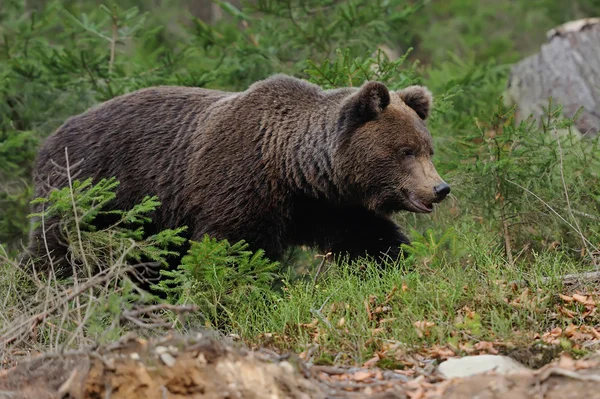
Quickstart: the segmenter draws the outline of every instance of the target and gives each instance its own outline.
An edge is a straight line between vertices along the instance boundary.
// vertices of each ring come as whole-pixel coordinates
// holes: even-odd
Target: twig
[[[139,318],[139,316],[161,310],[169,310],[179,315],[193,311],[198,308],[194,305],[181,305],[159,304],[145,307],[130,311],[122,312],[121,319],[129,321],[142,328],[148,329],[161,328],[173,328],[174,324],[160,320],[152,323],[146,322]]]
[[[497,170],[495,170],[494,175],[496,182],[496,188],[497,194],[496,198],[500,201],[500,214],[502,229],[502,234],[504,241],[505,254],[510,265],[514,265],[514,260],[512,254],[512,247],[510,241],[510,237],[505,206],[505,201],[502,190],[501,178]],[[492,163],[501,161],[501,154],[500,147],[496,138],[494,137],[493,141],[495,145],[496,153],[495,159],[491,150],[490,152],[490,162]],[[494,133],[497,133],[498,128],[495,124],[494,129]]]
[[[501,206],[501,214],[503,230],[503,234],[505,247],[505,251],[507,256],[507,259],[510,265],[514,265],[514,260],[512,254],[512,248],[510,242],[510,237],[507,223],[504,214],[505,216],[504,207],[504,201]]]
[[[377,387],[391,385],[390,381],[378,381],[361,383],[349,382],[344,382],[330,381],[323,379],[319,379],[320,382],[332,388],[344,390],[356,390],[363,389],[367,387]]]
[[[532,191],[517,183],[507,179],[504,179],[508,182],[522,189],[528,193],[532,195],[537,199],[566,224],[570,227],[577,232],[577,228],[574,226],[561,215],[557,212],[545,201],[536,194],[532,192]],[[582,238],[588,245],[596,250],[598,249],[584,236]]]
[[[310,310],[311,314],[315,315],[321,321],[325,324],[327,325],[327,327],[331,329],[332,327],[331,323],[327,319],[322,313],[322,311],[327,303],[337,291],[333,293],[323,302],[323,303],[319,309],[317,309],[311,308]]]
[[[338,367],[321,365],[313,365],[310,370],[314,370],[318,372],[322,372],[329,375],[341,375],[348,374],[349,370],[347,369]]]
[[[67,379],[59,388],[57,393],[62,397],[63,397],[67,396],[75,379],[78,375],[78,369],[74,368]]]
[[[593,215],[589,214],[585,212],[580,211],[571,209],[571,211],[572,213],[589,219],[600,222],[600,217]]]
[[[503,236],[504,240],[505,251],[508,261],[510,265],[514,265],[514,260],[512,254],[512,249],[510,241],[510,237],[507,220],[505,206],[505,202],[504,197],[502,193],[500,181],[500,177],[496,174],[496,179],[497,187],[500,203],[500,215],[501,219]]]
[[[82,332],[92,314],[92,312],[95,308],[93,306],[95,302],[90,298],[85,306],[86,307],[86,311],[83,319],[80,319],[78,324],[74,332],[72,333],[70,338],[65,345],[65,347],[69,347],[75,338],[78,337],[80,332]],[[94,295],[90,287],[90,296]],[[65,312],[65,316],[66,314],[68,312]],[[58,345],[58,339],[57,342]]]
[[[68,182],[72,205],[76,230],[78,239],[79,248],[85,265],[88,273],[88,278],[91,278],[91,270],[88,263],[84,253],[83,242],[80,228],[79,223],[79,219],[77,215],[77,208],[74,193],[72,182],[72,178],[70,170],[69,160],[68,153],[68,149],[69,148],[65,147],[66,174],[67,176]],[[74,268],[73,272],[74,284],[77,285],[77,272]]]
[[[312,293],[314,294],[318,280],[323,271],[323,269],[324,265],[328,258],[332,253],[328,252],[324,255],[317,255],[317,257],[322,257],[322,260],[319,265],[315,274],[315,276],[313,280],[313,284]]]
[[[24,334],[20,333],[23,328],[33,329],[43,322],[50,316],[56,313],[64,304],[69,302],[78,297],[86,291],[99,284],[100,284],[113,277],[112,268],[108,268],[100,272],[83,284],[78,287],[67,295],[59,299],[58,303],[48,307],[43,311],[23,321],[10,329],[2,336],[0,336],[0,340],[5,346],[12,343],[23,337]],[[135,269],[135,266],[130,266],[125,268],[125,273],[129,270]],[[136,245],[134,244],[129,248],[131,249]]]
[[[111,71],[112,73],[113,66],[115,59],[115,55],[116,45],[118,37],[118,17],[113,11],[112,16],[112,36],[110,44],[110,56],[108,70],[110,76]]]
[[[92,273],[83,249],[83,244],[77,211],[77,208],[73,188],[67,147],[65,147],[65,154],[66,170],[72,206],[79,247],[80,249],[82,258],[88,274],[88,278],[91,278]],[[75,299],[77,307],[78,325],[80,328],[84,323],[79,306],[79,295]],[[75,262],[72,262],[74,287],[78,285],[77,271],[75,266]],[[92,301],[88,301],[88,308],[85,314],[88,314]],[[72,335],[72,339],[75,339],[79,335],[75,333]],[[72,340],[68,340],[70,344]],[[91,290],[89,295],[92,295]],[[58,341],[58,335],[57,337],[57,343]]]
[[[181,305],[163,304],[154,305],[148,306],[131,311],[123,312],[127,315],[133,317],[137,317],[143,314],[154,312],[158,310],[168,310],[178,314],[190,312],[197,310],[197,306],[193,305]]]
[[[544,277],[537,280],[543,283],[547,283],[552,281],[556,279],[561,281],[565,284],[573,284],[579,282],[583,280],[592,281],[600,281],[600,271],[595,271],[593,272],[589,272],[570,274],[561,276],[551,277]],[[527,285],[529,281],[525,280],[516,280],[509,282],[509,284],[522,285]]]
[[[52,351],[34,355],[31,358],[31,360],[40,362],[46,360],[59,358],[70,357],[80,357],[91,356],[94,352],[88,349],[75,349],[77,350],[53,351]]]
[[[538,382],[542,382],[548,379],[550,376],[555,375],[571,378],[576,380],[585,381],[589,381],[600,382],[600,375],[592,374],[584,375],[571,370],[566,369],[558,367],[550,367],[550,368],[543,370],[537,377]]]
[[[46,231],[45,220],[44,211],[43,213],[44,208],[44,204],[42,204],[42,209],[41,226],[42,236],[46,252],[48,256],[49,264],[52,271],[54,271],[55,270],[51,253],[50,252],[47,240]],[[36,275],[38,274],[33,274]]]
[[[146,329],[167,328],[171,328],[172,324],[168,322],[146,323],[134,317],[129,316],[129,315],[124,314],[120,317],[123,319],[131,322],[138,326],[138,327]]]
[[[554,127],[554,132],[556,137],[556,141],[559,149],[560,169],[560,173],[565,197],[567,204],[567,210],[576,227],[576,231],[580,236],[582,240],[583,247],[588,250],[588,253],[591,252],[588,246],[587,246],[585,238],[582,232],[578,222],[574,215],[572,211],[570,200],[566,183],[564,176],[563,157],[562,145],[556,131],[556,127]]]

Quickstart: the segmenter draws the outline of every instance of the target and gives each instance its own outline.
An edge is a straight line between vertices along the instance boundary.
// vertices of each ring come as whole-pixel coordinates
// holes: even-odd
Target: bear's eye
[[[402,150],[402,154],[405,156],[415,156],[415,151],[411,149],[407,148],[406,148]]]

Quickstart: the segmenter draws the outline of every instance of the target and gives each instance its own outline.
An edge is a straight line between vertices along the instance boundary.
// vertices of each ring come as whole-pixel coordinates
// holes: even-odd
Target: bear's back
[[[153,186],[153,193],[162,186],[172,186],[174,181],[181,180],[180,174],[165,171],[185,170],[184,158],[191,149],[191,145],[201,134],[199,127],[207,116],[207,109],[233,93],[198,88],[160,86],[143,89],[120,96],[98,105],[79,115],[70,118],[44,142],[38,154],[34,176],[36,183],[36,196],[44,196],[51,187],[64,187],[67,183],[67,175],[55,166],[65,167],[67,154],[72,177],[82,180],[88,178],[117,177],[124,189],[144,192]],[[140,199],[131,195],[125,207]],[[163,177],[170,175],[170,180]]]

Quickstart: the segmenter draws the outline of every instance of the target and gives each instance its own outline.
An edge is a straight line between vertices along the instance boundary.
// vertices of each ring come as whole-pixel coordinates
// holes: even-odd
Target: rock
[[[176,363],[176,359],[171,355],[169,348],[168,348],[161,346],[157,346],[155,350],[155,351],[159,356],[163,363],[169,367],[173,367]]]
[[[438,372],[447,378],[453,378],[466,377],[491,371],[505,375],[527,370],[530,370],[518,362],[509,357],[496,355],[479,355],[475,356],[469,356],[461,358],[449,359],[438,366]]]
[[[582,106],[583,110],[570,130],[580,137],[596,137],[600,131],[600,92],[597,87],[600,76],[600,18],[589,18],[568,22],[551,30],[547,34],[548,41],[542,45],[539,52],[528,57],[512,66],[504,99],[506,107],[516,105],[516,123],[524,121],[531,115],[539,124],[546,119],[550,96],[553,100],[553,107],[562,104],[562,117],[572,118]],[[556,129],[556,135],[564,135],[568,130]]]

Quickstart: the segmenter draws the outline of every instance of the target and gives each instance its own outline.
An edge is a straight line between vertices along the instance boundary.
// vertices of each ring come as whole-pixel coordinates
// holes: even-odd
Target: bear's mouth
[[[409,193],[408,198],[409,201],[412,206],[414,211],[418,213],[431,213],[433,210],[433,204],[426,204],[417,198],[416,197],[414,193]]]

